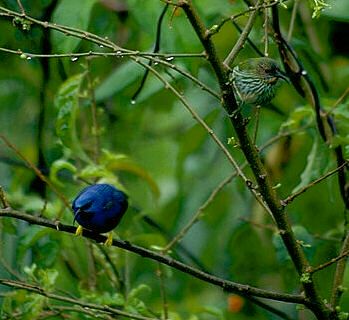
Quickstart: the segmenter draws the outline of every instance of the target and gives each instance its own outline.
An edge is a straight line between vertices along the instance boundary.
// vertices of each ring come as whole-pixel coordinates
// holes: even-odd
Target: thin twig
[[[182,240],[182,239],[196,222],[198,222],[203,213],[207,207],[211,204],[218,194],[225,186],[231,182],[233,178],[237,176],[237,172],[236,171],[222,181],[211,193],[207,199],[199,208],[188,222],[177,234],[165,247],[163,250],[164,252],[168,252],[175,244]]]
[[[269,230],[274,232],[278,232],[277,228],[273,225],[269,224],[262,224],[245,217],[239,217],[239,220],[246,222],[254,226],[262,229]]]
[[[224,25],[228,22],[230,21],[234,23],[236,19],[245,15],[250,12],[262,9],[266,9],[271,7],[280,3],[280,0],[276,0],[268,4],[263,3],[262,5],[258,6],[253,6],[246,10],[234,15],[228,17],[223,19],[220,23],[215,25],[208,29],[208,36],[210,36],[214,35],[219,32]]]
[[[269,31],[268,33],[269,25],[269,21],[268,8],[265,8],[264,11],[264,56],[266,56],[266,58],[269,54]],[[268,5],[269,0],[266,0],[266,1]]]
[[[101,314],[99,310],[98,313],[94,312],[85,307],[86,308],[79,306],[62,306],[53,305],[49,306],[50,310],[55,311],[56,311],[57,315],[62,315],[62,313],[72,312],[77,313],[81,313],[86,314],[94,318],[112,320],[116,319],[107,314]],[[55,315],[53,313],[50,317]]]
[[[27,58],[31,59],[38,58],[69,58],[77,61],[73,58],[86,57],[125,57],[130,56],[149,57],[160,58],[164,60],[172,60],[180,58],[204,58],[206,57],[205,53],[158,53],[148,52],[132,51],[121,48],[120,47],[120,51],[110,52],[91,51],[75,53],[55,53],[49,54],[28,52],[20,50],[21,49],[16,50],[0,47],[0,51],[17,55],[22,56],[23,59]]]
[[[17,0],[17,3],[19,7],[22,14],[23,15],[25,15],[25,13],[26,15],[25,10],[21,1],[22,0]]]
[[[324,175],[317,179],[313,181],[299,190],[293,194],[289,196],[283,200],[282,201],[284,205],[288,205],[290,203],[297,197],[306,191],[310,188],[314,186],[327,178],[340,170],[349,163],[346,161],[340,166],[330,171]]]
[[[70,208],[70,204],[66,197],[57,189],[47,177],[43,175],[41,171],[26,157],[4,136],[0,134],[0,138],[9,148],[15,152],[15,154],[23,160],[29,168],[31,168],[38,177],[49,186],[54,193],[59,197],[67,208]]]
[[[163,310],[163,320],[167,320],[168,318],[168,308],[167,295],[165,283],[165,278],[163,270],[163,266],[158,262],[157,267],[157,275],[159,279],[160,285],[160,291],[162,300]]]
[[[299,0],[294,0],[294,3],[291,16],[287,38],[287,41],[290,42],[292,37],[293,29],[294,31],[294,26],[297,14],[299,2]]]
[[[326,111],[324,115],[327,117],[329,114],[333,113],[334,110],[346,99],[349,94],[349,87],[347,87],[343,93],[337,100],[334,104],[330,109]]]
[[[263,53],[252,40],[248,37],[247,37],[246,41],[257,54],[262,57],[264,55]],[[233,26],[237,29],[241,36],[242,31],[243,33],[243,29],[235,22],[237,21],[232,21]]]
[[[203,90],[209,93],[217,99],[219,100],[220,98],[219,94],[195,77],[188,72],[177,66],[177,65],[170,62],[177,58],[192,57],[206,57],[205,53],[201,54],[167,54],[169,53],[162,54],[142,52],[125,52],[121,51],[111,52],[98,52],[92,51],[76,53],[52,54],[39,54],[27,52],[23,52],[20,50],[14,50],[0,47],[0,51],[18,55],[25,59],[44,58],[69,58],[73,61],[77,61],[78,58],[83,57],[89,58],[116,57],[122,58],[127,57],[143,57],[150,60],[155,64],[160,64],[172,69],[186,77],[195,83]]]
[[[226,58],[223,63],[226,68],[229,69],[230,64],[233,63],[236,57],[242,48],[250,32],[251,31],[259,10],[257,10],[259,9],[252,11],[247,22],[245,27],[238,40]],[[258,0],[256,7],[259,7],[263,0]]]
[[[0,279],[0,284],[18,289],[26,290],[32,292],[33,292],[51,299],[62,301],[83,307],[83,308],[87,308],[113,315],[121,316],[133,319],[144,320],[155,320],[155,318],[151,318],[135,314],[130,313],[110,307],[106,305],[100,305],[82,301],[83,300],[68,297],[45,291],[43,288],[36,285],[33,285],[25,282],[5,279]]]
[[[109,264],[116,279],[118,288],[119,288],[120,292],[122,292],[125,296],[125,285],[124,281],[121,277],[114,262],[113,261],[110,257],[108,253],[105,249],[103,245],[97,245],[98,250],[102,253],[105,259],[108,263]]]
[[[320,265],[316,267],[310,268],[309,272],[312,273],[314,273],[324,269],[328,267],[342,259],[347,257],[349,254],[349,249],[338,256],[332,259],[327,262]]]
[[[169,4],[166,4],[163,9],[158,19],[157,24],[156,30],[155,43],[153,51],[153,53],[158,53],[160,49],[161,35],[161,31],[162,23],[164,19],[166,13],[169,6]],[[131,98],[131,101],[136,101],[137,98],[144,86],[149,74],[149,69],[145,69],[145,71],[138,88]],[[148,65],[152,66],[153,61],[149,59]]]
[[[349,251],[349,233],[347,230],[347,233],[342,245],[340,256],[344,255],[344,257],[338,261],[338,263],[336,267],[332,289],[331,302],[331,306],[334,308],[339,305],[340,299],[343,293],[342,286],[343,288],[343,283],[347,260],[348,260],[348,254],[344,254]]]

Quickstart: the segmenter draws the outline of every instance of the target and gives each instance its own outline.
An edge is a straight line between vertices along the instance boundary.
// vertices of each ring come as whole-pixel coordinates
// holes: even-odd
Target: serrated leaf
[[[59,24],[84,30],[86,30],[88,26],[90,18],[91,11],[93,7],[97,0],[84,0],[83,2],[77,1],[65,0],[61,0],[54,11],[52,18],[53,23]],[[81,39],[73,36],[69,36],[61,32],[56,31],[52,31],[52,43],[54,51],[58,53],[65,53],[74,52],[74,51],[81,41]]]
[[[80,87],[84,77],[84,74],[77,74],[68,79],[61,85],[55,98],[55,105],[58,109],[58,113],[56,121],[56,132],[62,143],[72,151],[73,155],[85,161],[90,163],[91,161],[83,149],[77,136],[76,121],[79,104],[79,97]]]
[[[330,156],[329,147],[320,139],[318,135],[314,135],[314,140],[311,151],[309,153],[307,159],[307,163],[305,168],[301,175],[301,182],[291,191],[294,193],[306,186],[311,182],[315,180],[325,173],[327,168],[329,167],[330,160]]]

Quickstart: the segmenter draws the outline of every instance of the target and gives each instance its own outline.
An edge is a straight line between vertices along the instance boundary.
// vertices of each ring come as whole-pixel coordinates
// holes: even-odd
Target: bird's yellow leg
[[[83,232],[83,227],[79,225],[76,230],[75,235],[77,236],[81,236]]]
[[[111,231],[109,234],[108,232],[108,236],[107,239],[104,243],[104,245],[109,246],[111,246],[113,242],[113,236]]]

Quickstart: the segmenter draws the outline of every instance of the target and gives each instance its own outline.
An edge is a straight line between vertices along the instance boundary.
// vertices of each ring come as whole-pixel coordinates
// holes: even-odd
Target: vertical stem
[[[291,40],[293,31],[294,29],[294,25],[297,14],[299,2],[299,0],[295,0],[292,12],[290,23],[288,32],[287,39],[288,43]]]
[[[88,280],[88,285],[91,290],[94,290],[96,287],[96,282],[97,284],[96,277],[96,272],[95,259],[93,251],[93,247],[92,242],[85,239],[86,240],[85,243],[87,247],[88,257],[87,256],[88,266],[88,275],[89,273]]]
[[[9,208],[10,206],[6,198],[4,190],[0,184],[0,200],[1,204],[4,209]]]
[[[26,14],[22,3],[21,4],[21,0],[17,0],[17,3],[22,14],[23,15],[25,15]]]
[[[333,285],[332,289],[331,304],[332,308],[335,308],[339,303],[341,296],[343,292],[342,288],[344,275],[346,267],[346,263],[348,259],[348,257],[346,257],[338,261],[335,273]],[[342,254],[349,250],[349,232],[348,230],[342,246],[340,254]]]
[[[264,10],[264,56],[268,57],[266,56],[270,55],[268,54],[269,48],[269,43],[268,33],[269,21],[268,10],[267,6]],[[265,2],[266,6],[269,2],[269,0],[266,0]]]
[[[257,136],[259,125],[260,114],[261,106],[259,105],[257,106],[256,106],[254,115],[256,123],[255,122],[255,126],[253,136],[253,140],[252,140],[255,145],[256,143]]]
[[[163,269],[163,267],[159,261],[157,264],[157,274],[159,278],[160,286],[160,290],[162,299],[163,307],[163,320],[167,320],[168,318],[168,306],[166,290],[165,283],[165,279]]]
[[[100,132],[98,123],[97,118],[97,106],[95,96],[93,81],[91,74],[91,66],[90,59],[86,59],[87,63],[87,74],[88,90],[91,101],[91,105],[92,125],[92,135],[94,138],[94,159],[95,163],[98,163],[98,161],[100,153],[100,145],[99,132]]]

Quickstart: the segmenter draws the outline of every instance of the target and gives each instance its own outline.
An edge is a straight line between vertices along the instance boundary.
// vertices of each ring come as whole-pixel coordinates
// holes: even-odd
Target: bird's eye
[[[275,73],[277,70],[277,68],[275,67],[269,67],[265,69],[266,73],[271,74]]]

